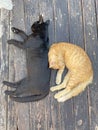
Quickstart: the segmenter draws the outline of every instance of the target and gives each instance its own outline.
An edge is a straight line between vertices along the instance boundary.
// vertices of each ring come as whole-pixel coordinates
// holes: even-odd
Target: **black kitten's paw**
[[[3,84],[10,87],[16,88],[15,83],[12,83],[7,81],[3,81]]]
[[[7,86],[10,87],[15,88],[19,87],[17,86],[20,85],[20,82],[12,83],[13,82],[3,81],[2,83]]]
[[[6,81],[1,82],[5,85],[9,86],[9,82],[7,81]]]
[[[11,28],[12,32],[13,32],[18,34],[20,31],[20,30],[14,27]]]
[[[14,93],[14,91],[12,91],[6,90],[5,93],[7,95],[13,95]]]
[[[12,40],[7,40],[8,45],[9,44],[13,44]]]

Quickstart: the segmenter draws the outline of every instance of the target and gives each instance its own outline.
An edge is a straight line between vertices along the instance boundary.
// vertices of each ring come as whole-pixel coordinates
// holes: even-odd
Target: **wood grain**
[[[98,107],[97,103],[98,101],[97,96],[98,96],[97,92],[98,94],[98,90],[97,83],[98,85],[97,74],[97,70],[96,72],[98,65],[98,50],[97,52],[98,48],[98,41],[97,37],[96,22],[96,18],[95,11],[94,9],[95,5],[94,1],[90,0],[88,1],[83,1],[83,5],[84,9],[83,7],[84,17],[84,27],[85,41],[86,45],[85,47],[87,52],[91,58],[93,66],[94,72],[94,78],[93,83],[94,84],[90,85],[88,93],[88,97],[89,105],[88,104],[89,110],[89,122],[90,126],[89,126],[91,130],[96,129],[98,129],[98,119],[97,115],[98,111]]]
[[[70,29],[70,42],[74,43],[80,46],[85,49],[85,45],[86,43],[84,41],[84,24],[83,26],[84,22],[83,19],[84,19],[82,10],[83,8],[82,2],[78,0],[75,0],[73,4],[72,0],[70,0],[69,5],[70,15],[69,13],[70,17],[68,18],[70,18],[69,22],[71,23],[69,23]],[[75,129],[78,130],[78,129],[81,130],[89,130],[89,122],[88,107],[87,91],[87,90],[86,88],[85,92],[84,92],[78,96],[74,98],[74,108],[75,124]]]
[[[0,41],[0,130],[6,130],[7,128],[7,123],[6,123],[8,119],[7,116],[7,110],[8,112],[7,107],[7,97],[5,97],[4,91],[6,88],[2,83],[3,80],[7,80],[8,78],[8,50],[9,52],[8,48],[8,44],[7,46],[6,41],[9,36],[9,12],[5,11],[7,10],[1,9],[0,12],[0,25],[1,29],[0,36],[1,34]]]
[[[2,28],[2,32],[0,32],[0,130],[97,130],[98,128],[98,87],[98,75],[97,71],[98,65],[98,1],[96,0],[62,0],[64,1],[54,0],[13,0],[14,7],[12,11],[8,11],[4,9],[0,9],[0,30]],[[89,86],[83,93],[76,97],[66,102],[62,103],[58,103],[53,97],[54,93],[50,93],[46,98],[42,100],[37,102],[27,103],[18,103],[11,101],[7,96],[6,98],[3,91],[7,88],[2,83],[3,80],[8,80],[14,82],[26,77],[27,74],[26,69],[26,52],[11,45],[9,46],[7,43],[7,39],[15,38],[16,39],[21,40],[20,37],[12,33],[11,27],[14,26],[23,30],[28,34],[32,33],[31,32],[31,26],[34,21],[38,20],[39,14],[43,14],[44,20],[50,20],[49,31],[50,46],[54,42],[58,42],[63,41],[70,42],[74,43],[83,47],[90,57],[91,58],[94,70],[94,79],[93,84],[89,85]],[[53,86],[55,83],[55,79],[56,71],[52,70],[51,75],[50,86]],[[63,78],[66,73],[66,71],[64,71]]]

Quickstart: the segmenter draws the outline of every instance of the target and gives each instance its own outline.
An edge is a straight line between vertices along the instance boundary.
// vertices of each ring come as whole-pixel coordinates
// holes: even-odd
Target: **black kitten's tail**
[[[28,102],[32,102],[40,100],[47,96],[49,93],[50,92],[40,95],[34,95],[23,97],[18,97],[10,96],[10,98],[14,101],[23,103]]]

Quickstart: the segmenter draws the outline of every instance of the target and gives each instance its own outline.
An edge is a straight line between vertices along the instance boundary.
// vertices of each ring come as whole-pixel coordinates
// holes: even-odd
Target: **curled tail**
[[[10,98],[14,101],[23,103],[28,102],[32,102],[40,100],[47,96],[49,93],[50,92],[46,93],[45,93],[41,95],[33,95],[24,97],[20,97],[16,96],[18,97],[10,96]]]
[[[63,102],[68,100],[72,98],[73,97],[77,96],[78,95],[83,91],[85,90],[86,86],[90,84],[91,82],[92,84],[93,77],[91,76],[89,80],[85,82],[80,84],[74,88],[72,89],[71,90],[71,91],[67,93],[67,91],[65,95],[57,99],[59,103],[60,102]]]

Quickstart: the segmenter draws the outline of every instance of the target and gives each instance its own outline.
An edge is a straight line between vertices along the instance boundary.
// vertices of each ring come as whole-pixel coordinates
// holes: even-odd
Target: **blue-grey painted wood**
[[[69,16],[70,14],[68,6],[70,6],[67,4],[69,4],[67,0],[63,0],[63,2],[55,0],[54,3],[54,11],[55,27],[55,42],[63,42],[61,41],[69,42],[70,39],[69,38],[70,34],[69,29]],[[58,122],[57,126],[57,130],[61,129],[62,130],[70,130],[75,128],[74,118],[73,101],[71,100],[63,103],[57,103],[57,101],[53,102],[57,104],[58,109],[57,116],[58,114],[57,118]]]
[[[13,0],[14,7],[12,11],[8,11],[3,9],[0,10],[0,27],[3,27],[2,33],[4,34],[0,38],[0,95],[0,130],[98,130],[98,119],[97,115],[98,111],[98,86],[97,88],[98,82],[97,78],[98,76],[97,72],[98,64],[98,34],[97,30],[98,24],[98,0],[61,0],[63,1],[55,0],[16,0],[18,1]],[[76,97],[66,102],[62,103],[58,103],[54,98],[54,93],[50,93],[46,98],[38,102],[26,103],[22,104],[13,102],[9,98],[5,97],[4,92],[5,88],[2,83],[3,80],[16,81],[26,76],[25,52],[12,45],[8,46],[7,43],[7,39],[12,38],[20,39],[21,38],[15,35],[11,32],[11,27],[14,26],[26,31],[29,35],[31,32],[30,26],[31,28],[32,23],[38,19],[39,14],[43,14],[44,20],[50,19],[49,31],[50,45],[54,42],[58,42],[62,41],[71,42],[77,44],[84,48],[90,57],[92,61],[94,70],[94,79],[93,84],[88,87],[83,93]],[[51,86],[55,84],[55,79],[56,71],[52,70],[50,84]]]
[[[70,30],[69,28],[70,32],[69,30],[70,34],[70,42],[78,45],[85,49],[84,36],[84,32],[83,34],[84,28],[83,14],[82,9],[83,9],[82,2],[78,0],[74,0],[74,2],[71,0],[70,0],[69,5],[69,13],[70,11],[69,16],[70,14],[69,19],[70,19],[69,22]],[[74,98],[74,108],[75,124],[75,129],[78,130],[78,129],[81,130],[89,130],[89,119],[88,110],[89,112],[88,107],[87,90],[86,88],[85,92],[81,93],[81,94]]]
[[[98,109],[98,86],[97,88],[98,80],[97,76],[98,72],[97,74],[98,62],[98,44],[97,31],[96,24],[97,26],[96,19],[96,15],[94,7],[95,9],[95,1],[89,0],[90,1],[84,0],[83,3],[84,19],[84,26],[85,42],[85,48],[87,52],[91,58],[93,66],[94,72],[94,78],[93,83],[94,84],[90,85],[88,93],[89,94],[88,97],[89,103],[88,108],[89,106],[89,111],[88,115],[89,114],[90,130],[97,129],[98,129],[98,115],[97,117]]]
[[[29,120],[29,105],[27,104],[22,104],[14,102],[9,99],[8,102],[8,130],[17,130],[15,129],[27,130],[27,129],[29,130],[29,122],[26,120]],[[12,45],[9,45],[9,81],[14,82],[19,80],[25,77],[26,77],[26,71],[25,56],[25,52],[23,50],[16,47]],[[25,22],[24,15],[25,17],[24,6],[24,1],[22,0],[16,0],[18,1],[14,1],[14,6],[12,11],[10,11],[10,40],[11,38],[15,39],[14,38],[18,40],[23,40],[17,35],[13,34],[12,30],[11,32],[11,27],[13,27],[13,26],[17,28],[19,28],[25,31]]]
[[[6,130],[7,128],[6,121],[8,120],[7,115],[8,110],[7,109],[7,96],[5,99],[5,96],[4,92],[6,88],[2,83],[3,80],[7,80],[8,78],[8,56],[9,58],[8,53],[9,49],[8,48],[8,44],[7,46],[6,41],[9,36],[9,12],[3,9],[1,9],[0,12],[0,130]]]

